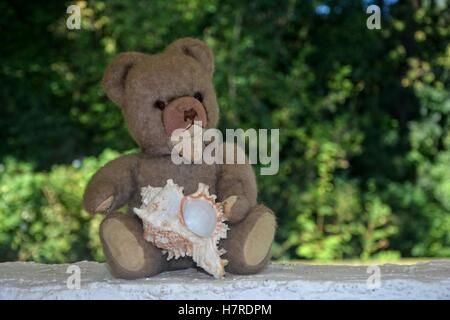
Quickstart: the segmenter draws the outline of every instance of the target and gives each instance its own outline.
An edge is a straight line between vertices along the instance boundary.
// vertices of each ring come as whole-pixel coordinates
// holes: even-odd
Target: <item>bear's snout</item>
[[[184,113],[184,121],[189,121],[194,122],[196,115],[197,117],[197,112],[192,108],[188,110],[185,110]]]
[[[185,96],[176,99],[170,102],[164,110],[163,117],[163,121],[166,133],[170,137],[174,130],[179,129],[183,129],[189,126],[195,121],[199,121],[202,123],[202,127],[206,127],[207,123],[207,116],[206,111],[204,107],[200,101],[194,98],[189,96]]]

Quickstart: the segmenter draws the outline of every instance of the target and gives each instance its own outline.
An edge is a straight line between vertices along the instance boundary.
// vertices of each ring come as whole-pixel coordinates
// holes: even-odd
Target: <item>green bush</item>
[[[91,175],[104,164],[118,155],[115,151],[105,150],[98,158],[92,157],[85,158],[81,161],[75,160],[72,165],[54,165],[49,172],[35,172],[29,164],[9,158],[2,164],[0,179],[0,193],[2,197],[0,204],[0,255],[3,260],[29,260],[45,262],[71,262],[85,259],[104,260],[98,236],[98,229],[102,216],[93,216],[82,210],[82,195],[86,184]]]

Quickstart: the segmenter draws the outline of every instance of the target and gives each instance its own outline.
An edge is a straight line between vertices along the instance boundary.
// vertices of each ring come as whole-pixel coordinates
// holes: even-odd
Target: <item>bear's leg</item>
[[[124,214],[116,212],[106,217],[100,225],[100,236],[106,258],[112,274],[117,278],[132,279],[147,277],[157,274],[165,270],[167,266],[166,259],[161,250],[151,244],[144,239],[142,224],[136,216],[128,214]]]
[[[271,257],[271,246],[274,238],[276,226],[275,216],[272,211],[263,205],[257,205],[250,210],[245,219],[235,225],[231,225],[226,239],[222,240],[221,245],[227,252],[222,258],[229,260],[225,271],[237,274],[251,274],[259,272],[266,267]]]

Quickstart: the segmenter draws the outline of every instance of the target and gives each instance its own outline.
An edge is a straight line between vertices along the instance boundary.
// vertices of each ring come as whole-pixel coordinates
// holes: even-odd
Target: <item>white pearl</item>
[[[213,205],[209,202],[203,199],[187,199],[183,207],[183,217],[186,225],[189,230],[198,235],[202,237],[208,237],[212,235],[216,227],[217,221],[216,211]]]

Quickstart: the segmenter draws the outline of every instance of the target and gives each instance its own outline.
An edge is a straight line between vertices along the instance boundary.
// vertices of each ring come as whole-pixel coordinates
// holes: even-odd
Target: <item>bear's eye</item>
[[[166,104],[166,103],[160,100],[158,100],[154,103],[154,107],[159,109],[162,110],[165,108]]]
[[[196,92],[194,95],[194,98],[201,102],[203,102],[203,96],[200,92]]]

